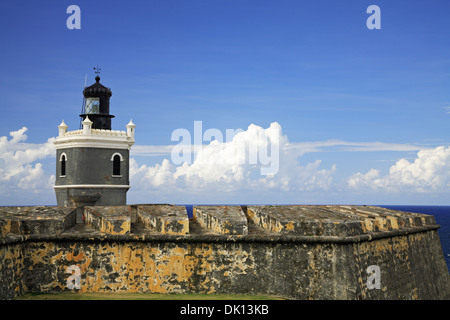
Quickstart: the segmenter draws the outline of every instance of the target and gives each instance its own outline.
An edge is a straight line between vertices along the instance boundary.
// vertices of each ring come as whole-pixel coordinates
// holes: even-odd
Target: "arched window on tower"
[[[115,155],[113,158],[113,176],[120,176],[121,172],[120,171],[120,165],[121,159],[119,155]]]
[[[66,176],[66,163],[67,159],[65,154],[63,153],[60,158],[61,169],[61,173],[60,176]]]

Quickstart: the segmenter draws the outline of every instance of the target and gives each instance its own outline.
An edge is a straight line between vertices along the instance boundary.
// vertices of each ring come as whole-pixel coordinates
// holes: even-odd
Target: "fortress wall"
[[[352,258],[348,260],[346,268],[351,268],[358,287],[358,298],[367,299],[450,299],[450,277],[443,255],[437,230],[432,230],[423,232],[385,238],[353,244]],[[370,290],[366,284],[368,274],[366,268],[371,265],[379,266],[381,273],[381,288]]]
[[[55,292],[66,291],[107,293],[114,292],[167,293],[237,293],[274,295],[296,299],[428,299],[449,298],[449,282],[447,269],[440,256],[441,252],[436,230],[414,234],[357,243],[324,243],[284,241],[228,241],[224,238],[218,239],[190,239],[190,241],[163,239],[136,241],[129,239],[125,241],[90,241],[71,239],[52,241],[30,241],[24,246],[18,244],[1,247],[1,278],[0,293],[7,298],[27,292]],[[367,267],[376,264],[380,269],[381,289],[368,289],[367,282],[369,275]],[[80,270],[80,289],[69,289],[67,281],[72,274],[67,270],[75,264]]]
[[[0,299],[11,299],[17,296],[21,295],[27,291],[24,281],[25,268],[24,259],[24,253],[23,246],[19,241],[18,243],[6,244],[3,241],[3,245],[0,245]]]
[[[228,234],[223,227],[217,232],[205,230],[192,219],[187,227],[178,207],[149,205],[139,214],[139,207],[123,207],[85,208],[85,214],[95,211],[101,217],[121,220],[126,212],[131,215],[129,232],[118,234],[114,228],[93,228],[87,224],[75,224],[67,230],[57,233],[47,232],[55,229],[50,223],[46,229],[28,228],[35,233],[25,234],[12,234],[24,232],[19,223],[25,217],[30,224],[33,213],[40,212],[39,220],[52,215],[54,225],[58,226],[63,217],[72,216],[76,210],[62,209],[46,210],[42,208],[19,212],[9,218],[13,223],[0,219],[0,299],[9,299],[28,292],[81,292],[108,293],[112,292],[253,294],[274,295],[294,299],[450,299],[450,280],[434,220],[427,216],[416,216],[420,219],[406,219],[407,227],[401,228],[394,224],[390,227],[382,221],[381,213],[373,214],[379,226],[377,231],[355,234],[355,220],[344,228],[333,228],[332,213],[320,212],[326,219],[315,225],[312,219],[295,233],[300,221],[291,215],[275,213],[269,219],[278,223],[281,233],[267,232],[253,224],[249,215],[248,233],[243,235]],[[168,228],[166,233],[158,232],[160,223],[148,223],[153,229],[145,229],[143,213],[180,225],[175,228]],[[379,270],[379,288],[373,287],[377,282],[369,268],[374,266]],[[314,234],[305,235],[306,225],[311,225]],[[368,216],[364,216],[360,225],[369,226]],[[301,216],[304,208],[292,208],[298,211],[296,217]],[[317,208],[308,208],[309,216],[313,214]],[[252,213],[258,214],[261,208],[255,208]],[[392,213],[401,221],[400,213]],[[266,226],[271,230],[275,224],[271,223]],[[332,236],[332,230],[342,235]],[[178,229],[184,232],[171,232]]]

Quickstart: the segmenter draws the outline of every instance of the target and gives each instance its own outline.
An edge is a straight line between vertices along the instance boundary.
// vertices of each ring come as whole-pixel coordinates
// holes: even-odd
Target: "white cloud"
[[[392,151],[400,152],[409,151],[418,151],[424,149],[423,146],[408,144],[402,144],[379,142],[356,142],[330,139],[332,140],[304,142],[289,142],[283,145],[283,149],[295,150],[299,156],[309,153],[332,151],[339,151],[369,152]],[[170,155],[174,145],[159,146],[145,145],[134,145],[131,151],[131,156],[153,156]],[[192,153],[196,152],[203,146],[193,145],[191,149]]]
[[[450,113],[450,106],[447,106],[443,108],[445,109],[447,113]]]
[[[42,163],[36,161],[44,159],[54,155],[55,150],[52,141],[55,139],[51,138],[44,144],[35,144],[25,143],[27,136],[25,133],[28,129],[24,127],[19,130],[10,132],[11,139],[5,136],[0,137],[0,186],[2,198],[10,197],[14,197],[20,194],[24,196],[23,191],[28,192],[37,193],[48,192],[54,183],[54,176],[49,176],[45,174]],[[5,198],[3,201],[8,202]]]
[[[200,197],[205,192],[221,192],[225,191],[248,192],[255,190],[272,192],[272,196],[284,192],[296,192],[315,191],[322,192],[328,190],[332,187],[334,174],[338,167],[335,163],[328,168],[322,168],[322,161],[317,159],[307,163],[298,162],[304,154],[330,151],[343,152],[417,151],[424,147],[414,145],[377,142],[352,142],[340,140],[315,141],[311,142],[290,142],[287,136],[283,135],[281,126],[277,123],[273,123],[266,129],[259,126],[252,124],[244,131],[237,133],[232,140],[224,143],[214,140],[207,145],[189,145],[184,150],[195,155],[194,160],[179,165],[167,159],[153,166],[139,165],[135,159],[131,159],[131,183],[134,189],[151,191],[162,190],[181,192],[189,192],[194,189]],[[267,167],[268,160],[275,160],[266,158],[266,165],[250,161],[251,144],[254,150],[266,150],[275,145],[278,154],[275,174],[261,175],[261,168]],[[379,172],[374,169],[365,175],[359,173],[352,176],[347,185],[355,189],[362,185],[367,185],[379,178]],[[174,146],[139,146],[131,155],[169,155]]]
[[[134,145],[131,150],[131,155],[134,156],[151,156],[170,155],[171,152],[173,147],[174,146],[161,146],[141,145]]]
[[[351,176],[348,180],[348,186],[353,189],[358,189],[365,188],[383,190],[391,192],[396,191],[435,192],[448,192],[450,189],[450,147],[439,146],[433,149],[422,150],[417,153],[417,157],[413,162],[403,159],[397,161],[395,165],[391,166],[389,173],[385,176],[381,176],[379,170],[371,169],[365,174],[357,173]]]
[[[285,147],[291,149],[296,149],[302,154],[314,152],[320,152],[333,150],[337,151],[369,152],[392,151],[418,151],[424,148],[421,146],[406,144],[400,144],[380,142],[355,142],[339,140],[328,140],[326,141],[305,142],[301,142],[291,143]]]
[[[216,140],[204,145],[192,145],[192,161],[176,165],[170,158],[174,146],[138,146],[132,148],[132,156],[130,160],[130,181],[132,188],[128,194],[130,200],[134,203],[144,202],[148,203],[182,201],[188,203],[211,202],[248,201],[272,203],[286,201],[293,203],[309,201],[327,201],[332,195],[341,202],[350,196],[365,193],[371,197],[377,194],[415,194],[419,193],[435,195],[450,192],[450,147],[441,147],[426,149],[414,145],[373,142],[352,142],[336,140],[309,142],[290,142],[287,136],[282,134],[282,127],[277,123],[272,123],[267,129],[253,124],[244,131],[238,132],[230,141],[222,142]],[[43,202],[54,203],[54,168],[47,168],[48,159],[56,156],[52,138],[41,144],[27,143],[27,128],[24,127],[0,138],[0,202],[4,205],[11,204],[12,198],[17,205],[36,204]],[[358,172],[352,175],[343,172],[345,185],[335,179],[337,165],[332,162],[328,165],[313,156],[303,157],[307,153],[333,152],[418,151],[416,158],[412,160],[402,159],[397,161],[384,176],[376,166],[365,173]],[[142,155],[165,155],[166,159],[150,166]],[[261,169],[272,166],[276,169],[272,174],[262,174]],[[251,150],[256,151],[251,156]]]
[[[302,165],[297,161],[302,152],[295,148],[288,148],[290,144],[287,137],[281,133],[281,126],[277,123],[273,123],[266,129],[253,124],[246,129],[236,134],[231,141],[221,143],[215,139],[209,144],[202,147],[195,155],[194,162],[175,165],[165,158],[160,164],[152,166],[143,165],[139,166],[135,159],[131,159],[130,176],[131,184],[138,189],[145,188],[149,190],[186,190],[195,189],[201,198],[203,192],[248,192],[252,190],[271,190],[275,192],[288,191],[326,190],[331,186],[332,176],[336,169],[335,165],[328,169],[320,168],[321,161],[319,160]],[[261,169],[272,167],[272,174],[264,174]]]

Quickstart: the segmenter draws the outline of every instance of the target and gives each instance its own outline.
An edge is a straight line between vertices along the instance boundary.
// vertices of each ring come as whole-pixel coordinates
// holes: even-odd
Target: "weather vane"
[[[94,69],[97,76],[99,76],[101,70],[98,66],[93,68]]]

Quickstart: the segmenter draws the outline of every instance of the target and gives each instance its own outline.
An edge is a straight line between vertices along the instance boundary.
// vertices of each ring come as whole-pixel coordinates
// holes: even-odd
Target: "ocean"
[[[444,256],[446,261],[449,272],[450,274],[450,206],[425,206],[397,205],[377,205],[377,206],[395,210],[433,215],[435,218],[437,224],[440,225],[440,229],[438,229],[438,233],[440,238]],[[185,205],[188,213],[188,217],[192,217],[192,210],[193,205]]]

